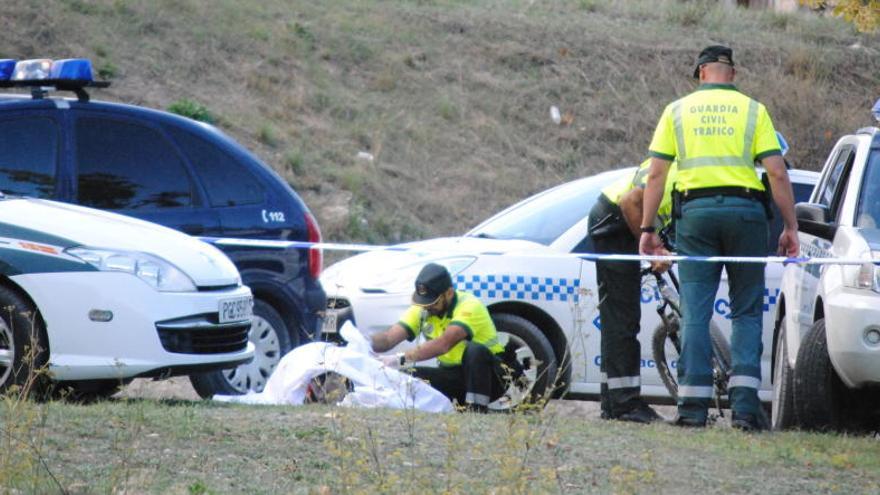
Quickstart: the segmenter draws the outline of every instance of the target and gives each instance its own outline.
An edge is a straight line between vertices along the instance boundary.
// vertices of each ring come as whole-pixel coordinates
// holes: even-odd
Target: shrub
[[[169,105],[167,109],[170,112],[190,118],[195,120],[212,124],[216,123],[216,117],[203,105],[187,98],[182,98]]]

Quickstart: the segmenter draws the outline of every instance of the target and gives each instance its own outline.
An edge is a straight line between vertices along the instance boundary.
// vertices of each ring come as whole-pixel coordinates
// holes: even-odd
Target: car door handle
[[[180,226],[180,230],[188,234],[192,235],[196,235],[204,233],[205,229],[203,225],[199,224],[184,224]]]

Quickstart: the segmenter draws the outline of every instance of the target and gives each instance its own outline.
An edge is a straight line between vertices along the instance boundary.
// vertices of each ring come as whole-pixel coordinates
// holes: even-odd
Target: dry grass
[[[117,0],[58,0],[44,4],[15,0],[5,5],[0,32],[4,56],[89,56],[114,77],[114,86],[102,97],[164,108],[184,98],[206,106],[227,132],[253,149],[301,192],[330,239],[384,242],[455,233],[528,194],[568,179],[642,160],[657,116],[667,102],[693,89],[690,73],[696,50],[710,42],[728,43],[735,47],[742,89],[765,102],[792,146],[792,162],[816,170],[838,135],[868,124],[868,110],[878,84],[877,36],[860,35],[840,20],[729,9],[707,1],[484,0],[469,2],[450,0],[341,0],[332,4],[290,0],[250,2],[195,0],[136,2]],[[561,126],[550,122],[549,106],[558,106],[564,115]],[[363,150],[375,158],[369,163],[355,157]]]

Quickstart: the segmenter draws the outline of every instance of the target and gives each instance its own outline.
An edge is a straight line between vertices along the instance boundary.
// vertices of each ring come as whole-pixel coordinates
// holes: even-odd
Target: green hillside
[[[94,97],[162,108],[183,102],[203,105],[223,130],[247,145],[285,177],[302,195],[320,221],[326,239],[386,242],[457,233],[501,208],[547,186],[643,159],[654,124],[666,102],[693,89],[690,76],[697,51],[708,43],[721,42],[735,47],[740,88],[764,102],[792,146],[791,161],[801,168],[818,169],[837,136],[870,123],[869,107],[880,94],[880,37],[859,34],[842,21],[805,14],[786,15],[719,7],[716,2],[686,1],[512,0],[337,0],[322,2],[295,0],[49,0],[6,0],[0,18],[0,57],[89,57],[112,86]],[[553,104],[561,110],[562,123],[553,124],[549,110]]]

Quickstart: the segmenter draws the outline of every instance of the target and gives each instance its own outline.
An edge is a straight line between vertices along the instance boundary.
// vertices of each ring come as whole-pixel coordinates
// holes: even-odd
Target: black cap
[[[415,292],[413,293],[412,300],[414,304],[426,306],[430,305],[436,301],[444,292],[452,286],[451,276],[444,266],[434,263],[429,263],[423,267],[416,279],[415,284]]]
[[[734,63],[732,55],[732,49],[728,47],[720,45],[713,45],[705,48],[700,52],[694,72],[694,78],[699,78],[699,67],[704,64],[716,62],[734,66]]]

